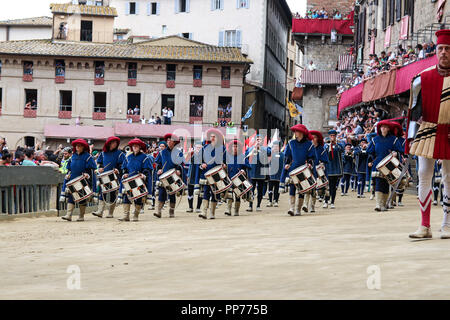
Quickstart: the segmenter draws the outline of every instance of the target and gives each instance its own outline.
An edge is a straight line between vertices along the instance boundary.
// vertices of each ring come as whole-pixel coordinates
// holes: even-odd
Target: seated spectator
[[[418,59],[420,60],[425,58],[425,51],[422,45],[421,44],[417,44],[416,47],[416,54]]]
[[[133,111],[134,113],[134,115],[140,115],[140,109],[138,105],[136,105]]]
[[[161,119],[158,115],[156,119],[156,124],[159,125],[163,124],[162,123]]]
[[[156,124],[156,119],[154,115],[152,115],[148,122],[148,124]]]
[[[426,57],[428,57],[432,56],[436,54],[436,47],[434,43],[432,42],[430,42],[427,47],[425,54]]]

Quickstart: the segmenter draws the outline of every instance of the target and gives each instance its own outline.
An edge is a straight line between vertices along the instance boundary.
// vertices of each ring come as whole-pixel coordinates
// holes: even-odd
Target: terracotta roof
[[[67,3],[63,4],[50,4],[50,9],[52,13],[69,14],[80,14],[89,15],[102,16],[106,16],[117,17],[117,11],[114,7],[104,6],[80,5],[75,5],[71,3]]]
[[[51,17],[41,16],[43,17],[37,17],[18,19],[0,21],[0,25],[11,26],[52,26],[53,20]]]
[[[339,71],[326,70],[322,71],[316,70],[315,71],[303,70],[301,76],[301,80],[302,84],[326,85],[337,85],[341,83],[341,75]]]
[[[245,63],[252,63],[252,61],[243,56],[241,52],[238,48],[212,46],[205,44],[202,46],[193,46],[147,45],[140,43],[133,44],[115,43],[101,43],[69,42],[63,41],[53,42],[50,40],[23,40],[19,41],[8,41],[0,42],[0,54],[15,55],[69,57],[81,57],[113,59],[159,60],[195,61],[204,62]]]

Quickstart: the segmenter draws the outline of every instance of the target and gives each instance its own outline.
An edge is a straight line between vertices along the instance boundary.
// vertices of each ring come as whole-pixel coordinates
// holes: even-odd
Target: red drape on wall
[[[393,95],[395,92],[396,68],[387,72],[379,74],[373,78],[364,81],[364,86],[362,98],[363,102],[367,102],[379,99],[388,96]]]
[[[350,28],[353,24],[353,20],[345,20],[323,19],[293,19],[292,26],[292,33],[307,33],[330,34],[332,29],[336,30],[338,34],[346,34],[351,35],[353,34]]]
[[[357,104],[362,102],[362,97],[364,84],[362,83],[358,85],[343,92],[340,98],[338,109],[338,117],[340,112],[346,108]]]
[[[403,67],[397,71],[396,81],[395,86],[395,94],[399,94],[406,91],[410,89],[411,82],[415,75],[419,74],[422,71],[433,65],[437,64],[437,59],[436,55],[431,57],[412,63]]]

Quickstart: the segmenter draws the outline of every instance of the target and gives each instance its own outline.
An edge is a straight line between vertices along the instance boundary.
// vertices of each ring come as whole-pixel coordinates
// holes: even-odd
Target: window
[[[129,5],[129,14],[136,14],[136,2],[130,2]]]
[[[128,93],[128,97],[127,108],[128,111],[133,110],[133,112],[132,114],[136,115],[140,115],[141,113],[141,94],[137,93]]]
[[[95,5],[98,6],[103,6],[103,1],[101,0],[99,1],[95,1]]]
[[[203,116],[204,104],[204,97],[202,96],[190,96],[190,123],[193,123],[197,121],[202,121]]]
[[[128,63],[128,79],[136,79],[137,77],[137,63]]]
[[[174,114],[175,112],[175,95],[167,95],[163,94],[161,99],[162,103],[161,108],[161,115],[164,108],[168,109],[169,108],[171,109]]]
[[[95,64],[95,78],[104,78],[104,70],[105,66],[103,61],[96,61]]]
[[[161,31],[163,35],[165,35],[167,31],[167,25],[162,25],[162,31]]]
[[[106,92],[94,92],[94,113],[106,113],[106,102],[107,96]]]
[[[222,67],[221,76],[222,81],[228,81],[230,80],[231,68],[232,67]]]
[[[397,0],[389,0],[389,25],[393,25],[395,21],[395,1]]]
[[[84,21],[82,20],[81,22],[80,41],[83,41],[92,42],[92,28],[93,22],[91,21]]]
[[[294,67],[293,60],[290,60],[289,69],[290,69],[289,71],[290,77],[293,77],[294,71],[293,72]]]
[[[219,46],[236,47],[241,47],[241,31],[239,30],[226,30],[228,31],[220,32],[219,35]]]
[[[159,3],[155,2],[151,2],[150,4],[149,2],[149,10],[148,14],[151,15],[159,15]]]
[[[232,98],[230,97],[219,97],[218,100],[218,121],[220,126],[225,127],[230,120],[231,122],[232,110]]]
[[[31,61],[24,61],[23,67],[24,65],[24,69],[23,71],[24,75],[28,75],[32,76],[33,74],[33,62]]]
[[[59,111],[72,111],[72,91],[60,91],[60,104]]]
[[[194,66],[193,71],[193,79],[196,80],[202,80],[202,66],[196,65],[198,66]]]
[[[36,110],[38,106],[37,103],[37,99],[38,91],[35,89],[25,89],[25,109],[28,110]]]
[[[58,77],[64,77],[65,75],[65,64],[64,60],[56,60],[55,63],[55,76]]]
[[[249,0],[237,0],[237,7],[238,9],[243,8],[249,8]]]
[[[190,10],[190,0],[175,0],[175,13],[185,12],[189,12]]]
[[[224,6],[223,2],[225,1],[223,0],[211,0],[211,10],[223,10]]]
[[[176,65],[174,64],[167,64],[167,81],[175,81],[176,77]]]

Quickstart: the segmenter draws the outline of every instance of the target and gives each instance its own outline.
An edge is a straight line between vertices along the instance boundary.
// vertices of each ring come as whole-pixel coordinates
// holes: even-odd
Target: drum
[[[113,169],[109,171],[106,171],[101,174],[97,176],[101,187],[102,193],[109,193],[118,190],[120,186],[118,178]]]
[[[78,203],[86,199],[90,198],[93,194],[94,193],[92,189],[91,188],[89,181],[82,175],[78,177],[67,182],[66,186],[68,190],[71,194],[75,203]]]
[[[245,173],[242,169],[234,176],[231,179],[233,186],[233,191],[236,195],[236,196],[240,198],[252,189],[253,186],[247,178]]]
[[[143,178],[142,174],[137,174],[122,181],[123,186],[126,192],[128,199],[131,201],[138,199],[147,195],[148,193],[147,188],[145,184],[145,180]]]
[[[326,176],[325,172],[325,168],[323,164],[316,165],[317,179],[316,189],[319,189],[327,186],[329,182]]]
[[[292,183],[296,186],[300,194],[306,193],[307,192],[316,187],[316,181],[313,174],[312,170],[309,168],[308,164],[305,164],[293,170],[289,173]]]
[[[394,185],[398,180],[401,176],[401,174],[403,170],[403,166],[397,158],[391,153],[382,160],[376,167],[376,169],[380,172],[383,177],[385,177],[389,184]]]
[[[176,193],[181,190],[182,190],[186,187],[184,183],[181,178],[176,173],[176,169],[172,169],[162,174],[159,178],[162,186],[166,189],[168,194],[171,195]]]
[[[225,191],[231,187],[232,183],[228,176],[226,172],[222,167],[222,165],[218,165],[205,173],[205,177],[212,190],[214,194],[218,194]]]

